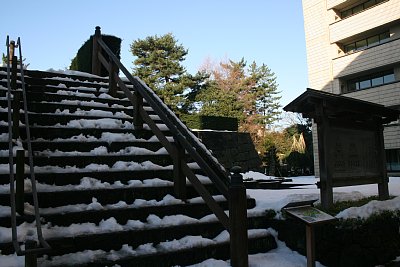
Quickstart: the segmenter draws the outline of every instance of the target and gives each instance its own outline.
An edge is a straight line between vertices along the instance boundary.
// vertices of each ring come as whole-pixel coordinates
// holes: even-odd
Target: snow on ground
[[[313,176],[305,176],[301,177],[293,177],[293,183],[302,184],[309,184],[304,186],[300,186],[293,189],[275,190],[263,190],[257,189],[251,190],[247,190],[247,194],[256,199],[257,206],[248,212],[249,215],[254,214],[261,214],[267,209],[273,209],[279,212],[287,203],[298,201],[319,199],[319,190],[315,184],[318,180]],[[276,240],[278,248],[262,254],[249,255],[249,267],[256,267],[271,266],[276,267],[303,267],[307,265],[306,257],[288,248],[285,243],[277,239],[277,232],[271,229],[267,229],[272,233]],[[375,213],[385,210],[400,210],[400,177],[390,177],[389,182],[389,191],[391,196],[397,196],[393,199],[385,201],[372,201],[365,205],[360,207],[352,207],[343,211],[336,216],[338,218],[366,218]],[[334,201],[356,200],[378,194],[378,189],[376,184],[334,188]],[[230,266],[230,261],[225,261],[213,259],[209,259],[201,263],[190,266],[193,267],[206,267],[210,266],[223,267]],[[244,173],[243,178],[251,178],[255,180],[266,180],[276,178],[253,172]],[[324,266],[317,262],[316,266]],[[400,262],[400,255],[398,259]]]
[[[249,211],[250,214],[261,214],[268,209],[272,209],[279,212],[285,205],[292,202],[310,200],[317,200],[316,204],[319,202],[320,196],[319,190],[315,184],[318,180],[313,176],[303,176],[301,177],[293,177],[293,183],[302,184],[309,184],[302,186],[294,187],[293,189],[273,190],[267,190],[251,189],[246,191],[248,195],[256,199],[257,205],[255,208]],[[367,185],[364,185],[334,188],[333,193],[334,201],[354,201],[371,196],[378,195],[378,186],[375,184],[371,184]],[[383,201],[372,202],[368,208],[353,208],[353,210],[343,213],[341,218],[356,217],[366,218],[374,212],[377,212],[384,207],[388,209],[400,209],[400,198],[396,198],[393,200],[382,202]],[[389,193],[393,196],[400,196],[400,177],[389,177]],[[243,177],[250,177],[256,179],[263,179],[267,180],[271,178],[262,174],[246,173]]]
[[[313,176],[293,177],[293,183],[306,184],[308,185],[294,187],[293,189],[273,190],[267,190],[249,189],[246,193],[257,201],[257,206],[248,212],[251,214],[260,214],[267,209],[272,209],[278,212],[286,205],[291,202],[310,200],[317,200],[316,204],[321,201],[319,199],[320,197],[319,190],[315,184],[318,180]],[[342,187],[337,187],[333,189],[333,198],[335,202],[340,201],[353,201],[372,196],[378,195],[378,185],[374,184],[368,184],[370,185],[365,185]],[[383,201],[374,201],[370,203],[366,207],[352,208],[348,211],[346,210],[341,213],[338,218],[357,218],[355,217],[365,218],[369,217],[373,212],[377,212],[383,209],[393,210],[400,209],[400,197],[396,197],[395,199],[382,202]],[[389,194],[392,196],[400,196],[400,177],[389,177]],[[259,173],[247,173],[243,176],[257,180],[267,180],[273,178]]]
[[[303,256],[287,247],[284,242],[277,240],[278,233],[270,228],[266,230],[275,238],[277,244],[277,248],[266,253],[262,253],[251,255],[249,255],[249,267],[263,267],[267,266],[276,267],[303,267],[307,265],[307,259]],[[209,259],[201,263],[192,265],[187,267],[228,267],[230,266],[230,261],[226,261],[213,259]],[[316,262],[316,267],[324,267],[318,262]]]

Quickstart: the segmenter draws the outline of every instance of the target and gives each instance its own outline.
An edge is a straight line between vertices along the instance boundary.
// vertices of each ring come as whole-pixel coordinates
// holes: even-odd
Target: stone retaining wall
[[[211,131],[193,130],[193,133],[200,139],[207,148],[211,150],[213,154],[226,169],[229,169],[236,165],[241,166],[243,171],[255,170],[260,171],[262,163],[255,148],[249,133],[234,132],[228,131]]]

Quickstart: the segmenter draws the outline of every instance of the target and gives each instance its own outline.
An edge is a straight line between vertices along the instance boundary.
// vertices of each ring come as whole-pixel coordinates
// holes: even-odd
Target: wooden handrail
[[[186,177],[221,223],[235,237],[231,237],[231,252],[232,266],[248,266],[247,245],[247,211],[246,190],[243,184],[237,181],[242,179],[239,168],[235,170],[235,183],[231,183],[230,175],[225,169],[211,154],[208,150],[190,131],[149,87],[140,79],[129,72],[101,38],[100,27],[96,27],[95,35],[93,37],[93,56],[92,63],[99,66],[92,66],[93,74],[100,75],[101,63],[109,72],[109,79],[110,93],[115,94],[116,83],[131,102],[134,109],[134,129],[142,129],[145,122],[174,160],[174,185],[175,193],[181,198],[185,198]],[[219,191],[229,202],[229,217],[200,181],[183,157],[185,151],[199,166],[214,184]],[[167,127],[175,140],[175,145],[171,144],[155,122],[151,119],[149,114],[143,107],[143,98]],[[118,74],[119,69],[133,86],[134,92],[130,91]],[[110,62],[103,56],[103,52],[108,55]]]
[[[8,106],[8,123],[9,145],[10,189],[11,227],[12,225],[12,241],[16,254],[20,256],[25,254],[29,258],[38,253],[43,253],[47,252],[51,249],[49,245],[43,237],[39,211],[39,206],[36,187],[36,182],[33,163],[33,156],[31,143],[26,93],[25,86],[22,51],[19,37],[15,46],[15,42],[9,42],[9,36],[7,36],[6,44],[7,48],[7,82],[8,92],[7,96]],[[36,228],[37,235],[40,246],[32,245],[37,242],[29,239],[31,247],[25,245],[25,249],[22,249],[18,241],[18,236],[16,222],[16,214],[17,210],[16,203],[16,191],[19,191],[19,196],[23,195],[23,188],[19,188],[15,191],[14,184],[15,180],[13,164],[13,139],[19,138],[19,103],[21,99],[17,96],[16,88],[17,80],[17,65],[18,57],[13,55],[17,46],[19,49],[19,68],[21,80],[22,97],[25,123],[26,141],[28,148],[28,153],[30,173],[30,178],[32,186],[32,193],[34,208]],[[24,158],[25,151],[18,153],[16,169],[20,179],[24,179],[23,175],[24,165],[23,156]],[[21,200],[23,204],[23,199],[18,199],[18,211],[21,212]],[[11,96],[13,92],[14,98],[14,105],[12,111],[12,105]],[[12,64],[12,71],[10,68],[10,61]],[[17,186],[22,182],[17,181]]]
[[[179,143],[205,172],[210,179],[216,186],[221,193],[227,199],[229,198],[228,193],[229,177],[223,166],[219,164],[199,141],[162,101],[146,84],[137,77],[133,77],[104,42],[101,38],[93,38],[106,53],[113,62],[106,65],[107,67],[114,63],[122,72],[126,77],[134,86],[135,92],[145,99],[147,103],[152,107],[154,111],[168,128],[173,136]],[[153,132],[160,139],[163,134],[153,122],[148,115],[146,110],[141,106],[135,103],[137,98],[125,85],[117,73],[114,73],[114,77],[127,97],[132,103],[135,108],[139,109],[140,116],[149,126]],[[160,140],[169,153],[173,154],[175,152],[165,137],[165,140]],[[97,55],[101,55],[101,51],[97,51]],[[228,229],[229,225],[224,225]],[[101,62],[104,60],[98,60]]]

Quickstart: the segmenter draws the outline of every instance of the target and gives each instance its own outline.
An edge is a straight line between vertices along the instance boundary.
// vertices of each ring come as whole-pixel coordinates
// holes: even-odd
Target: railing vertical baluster
[[[234,267],[248,267],[248,245],[247,222],[247,204],[246,189],[243,183],[243,179],[241,173],[240,175],[241,169],[238,165],[232,168],[231,184],[229,188],[229,210],[230,232],[230,242],[231,264]]]
[[[37,267],[37,256],[34,252],[33,254],[26,254],[25,257],[25,267]],[[33,235],[33,234],[28,232],[27,235],[27,237],[25,243],[25,250],[28,250],[37,248],[37,242],[34,240]]]
[[[10,47],[11,71],[11,88],[14,90],[16,90],[17,86],[17,56],[15,56],[15,47],[16,49],[15,41],[11,41],[10,43]]]
[[[101,63],[98,57],[98,53],[101,51],[100,47],[98,43],[98,40],[101,39],[101,31],[99,26],[96,26],[95,30],[95,34],[94,34],[92,39],[93,41],[92,60],[92,74],[99,75],[101,75]]]
[[[23,215],[24,213],[24,192],[25,164],[25,150],[19,148],[16,152],[16,197],[15,195],[16,203],[16,212],[20,214],[18,215]]]
[[[133,116],[133,121],[134,127],[136,130],[140,130],[143,129],[143,120],[140,114],[140,109],[143,108],[143,98],[137,90],[136,89],[133,93]]]
[[[109,63],[109,69],[110,67],[109,74],[109,94],[114,97],[116,97],[117,93],[117,82],[115,78],[115,76],[118,72],[118,68],[116,64],[113,62],[111,57],[110,56]]]
[[[13,94],[13,102],[12,106],[13,110],[13,139],[17,139],[20,135],[19,129],[20,113],[20,103],[21,97],[17,90],[17,56],[14,56],[16,44],[15,46],[15,41],[11,41],[10,44],[10,50],[11,66],[11,87]]]
[[[185,151],[177,139],[178,138],[174,138],[174,143],[175,151],[173,155],[172,154],[173,162],[173,172],[174,192],[176,197],[182,200],[186,200],[186,177],[183,171],[183,164],[185,164],[184,159],[185,161]]]

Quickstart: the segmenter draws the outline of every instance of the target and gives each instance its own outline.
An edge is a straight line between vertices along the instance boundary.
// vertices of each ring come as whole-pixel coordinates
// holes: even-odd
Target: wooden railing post
[[[19,215],[23,215],[24,213],[24,189],[25,159],[25,150],[23,149],[18,149],[16,152],[16,193],[15,197],[16,203],[16,210]]]
[[[37,267],[37,254],[33,253],[34,254],[26,254],[25,257],[25,267]],[[27,236],[25,243],[25,250],[28,250],[37,248],[37,242],[34,240],[33,233],[28,233]]]
[[[175,151],[173,155],[172,154],[173,162],[173,172],[174,192],[176,197],[182,200],[186,200],[186,177],[183,171],[183,164],[187,164],[185,162],[185,150],[180,144],[178,139],[174,138],[174,143]]]
[[[118,68],[117,66],[112,60],[111,56],[110,55],[109,64],[109,94],[114,97],[116,97],[117,93],[117,82],[115,78],[115,76],[118,72]]]
[[[93,36],[93,40],[92,59],[92,74],[97,75],[101,75],[101,63],[98,57],[98,53],[100,52],[100,47],[98,43],[98,40],[101,39],[101,33],[99,25],[98,27],[97,25],[95,29],[95,33]]]
[[[17,56],[14,55],[16,46],[15,41],[11,41],[10,44],[10,48],[11,70],[11,87],[13,94],[13,100],[12,107],[13,111],[12,115],[13,123],[12,125],[13,139],[17,139],[20,135],[19,131],[20,111],[20,103],[21,97],[20,92],[17,92],[17,60],[18,62]]]
[[[231,265],[234,267],[248,267],[248,245],[247,222],[247,212],[246,189],[243,183],[243,178],[241,174],[241,167],[237,166],[232,168],[231,183],[229,189],[229,210],[230,232],[230,243]]]
[[[15,50],[16,46],[15,41],[12,40],[10,43],[9,49],[11,69],[12,70],[11,75],[11,86],[12,90],[16,90],[17,86],[17,56],[15,56]]]
[[[136,89],[133,93],[133,123],[134,127],[136,130],[140,130],[143,129],[143,123],[144,123],[140,113],[140,109],[143,108],[143,98],[137,90]]]

